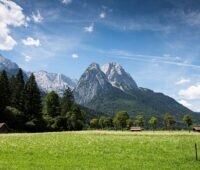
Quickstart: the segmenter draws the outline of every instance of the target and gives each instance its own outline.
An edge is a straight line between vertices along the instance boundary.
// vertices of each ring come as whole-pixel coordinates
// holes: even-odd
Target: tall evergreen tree
[[[36,131],[40,130],[40,125],[42,117],[41,112],[42,105],[41,102],[41,98],[39,89],[35,80],[35,77],[32,73],[30,77],[28,80],[25,85],[25,91],[24,96],[25,101],[24,108],[26,120],[26,125],[27,129],[32,131]]]
[[[65,91],[61,100],[61,114],[64,115],[69,111],[70,111],[71,108],[74,103],[74,98],[72,90],[69,88],[68,87]]]
[[[6,71],[2,71],[0,74],[0,113],[3,113],[7,105],[8,106],[10,103],[10,94],[9,83]]]
[[[23,75],[23,71],[20,69],[19,69],[15,79],[14,81],[13,79],[14,83],[14,87],[12,87],[12,96],[11,100],[12,106],[23,112],[24,110],[24,88],[25,84]]]

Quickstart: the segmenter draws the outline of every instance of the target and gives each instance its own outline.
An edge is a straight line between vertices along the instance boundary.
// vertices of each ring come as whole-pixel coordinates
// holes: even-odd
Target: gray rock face
[[[106,75],[109,81],[114,87],[118,88],[123,91],[127,91],[129,90],[138,88],[136,83],[133,79],[122,67],[122,66],[116,63],[110,63],[102,66],[102,70]]]
[[[74,91],[75,99],[77,103],[81,104],[85,104],[92,100],[95,96],[98,96],[104,94],[111,89],[112,89],[112,85],[109,82],[106,76],[101,70],[99,65],[95,63],[92,63],[86,70],[81,77]]]
[[[70,78],[62,74],[56,73],[51,73],[44,71],[40,71],[38,72],[34,72],[35,77],[38,85],[41,90],[48,93],[48,92],[55,91],[57,94],[62,95],[65,89],[69,87],[73,90],[77,83]]]
[[[10,60],[6,58],[4,58],[4,57],[0,55],[0,70],[4,70],[10,73],[14,72],[14,71],[19,69],[18,65]]]

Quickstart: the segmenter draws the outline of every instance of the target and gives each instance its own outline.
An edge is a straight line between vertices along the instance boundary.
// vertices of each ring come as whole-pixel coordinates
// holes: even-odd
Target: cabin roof
[[[194,130],[200,131],[200,127],[193,127],[193,131]]]
[[[0,123],[0,128],[3,128],[1,127],[6,126],[8,128],[6,124],[7,123],[2,122],[4,123]]]
[[[138,126],[139,127],[131,127],[130,130],[143,130],[143,128]]]

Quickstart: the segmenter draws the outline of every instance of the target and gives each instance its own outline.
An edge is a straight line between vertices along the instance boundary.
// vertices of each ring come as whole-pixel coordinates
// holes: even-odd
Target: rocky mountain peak
[[[126,72],[120,64],[114,63],[107,63],[109,64],[104,64],[102,67],[102,71],[104,72],[112,86],[116,87],[122,90],[122,91],[126,91],[137,88],[137,85],[131,76],[131,75]]]
[[[97,96],[105,93],[112,87],[108,80],[106,76],[101,70],[99,65],[95,63],[93,63],[89,65],[89,66],[86,70],[82,75],[78,82],[76,87],[74,91],[76,101],[81,104],[87,103],[88,102],[93,99],[94,96]]]

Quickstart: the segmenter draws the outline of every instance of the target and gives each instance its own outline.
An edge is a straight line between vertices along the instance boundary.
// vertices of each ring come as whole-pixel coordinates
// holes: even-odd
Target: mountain
[[[1,55],[0,56],[0,70],[4,70],[10,74],[15,74],[19,68],[17,64],[6,58]]]
[[[103,65],[102,70],[98,64],[92,63],[86,70],[81,77],[74,91],[75,98],[76,102],[84,106],[94,110],[108,114],[113,116],[115,112],[125,110],[123,111],[128,111],[131,117],[134,117],[138,114],[143,114],[147,119],[151,116],[154,115],[161,119],[166,112],[170,112],[181,122],[183,115],[187,113],[192,115],[196,120],[200,120],[200,115],[192,111],[180,104],[172,98],[161,93],[157,93],[149,89],[138,87],[132,77],[118,64],[112,63]]]
[[[102,70],[105,74],[107,77],[109,81],[112,86],[116,87],[122,90],[123,91],[129,91],[129,90],[138,88],[136,83],[133,79],[122,67],[122,66],[116,63],[108,63],[110,64],[105,64],[102,66]]]
[[[49,73],[45,71],[41,71],[37,72],[34,72],[35,78],[36,76],[36,81],[39,87],[43,92],[47,92],[54,91],[58,93],[60,95],[62,95],[65,89],[69,87],[73,90],[76,85],[76,82],[70,78],[62,74],[56,73]]]
[[[59,94],[60,95],[62,95],[63,91],[68,87],[72,88],[73,89],[76,85],[76,80],[74,80],[62,74],[54,73],[49,73],[45,71],[40,71],[38,72],[34,72],[35,77],[38,85],[41,90],[41,91],[46,93],[51,91],[53,90]],[[19,68],[19,66],[15,63],[8,59],[0,55],[0,70],[4,70],[8,72],[9,74],[14,75],[16,74]],[[24,75],[25,79],[26,79],[30,76],[31,72],[28,72],[24,71]]]
[[[78,82],[76,87],[74,90],[75,100],[79,103],[84,105],[91,101],[95,96],[100,96],[106,94],[112,89],[112,85],[109,82],[106,76],[101,70],[99,65],[95,63],[92,63],[86,70],[83,74]]]

